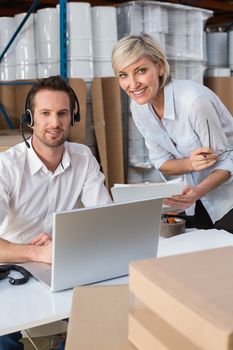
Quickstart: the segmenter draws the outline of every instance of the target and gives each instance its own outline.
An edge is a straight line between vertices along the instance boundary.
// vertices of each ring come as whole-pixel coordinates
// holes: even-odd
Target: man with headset
[[[34,84],[28,94],[25,105],[25,112],[21,119],[22,135],[24,125],[31,127],[33,131],[32,137],[4,152],[0,153],[0,262],[14,262],[37,261],[51,263],[51,246],[52,216],[53,212],[77,208],[78,202],[82,202],[84,206],[90,206],[106,204],[111,202],[108,192],[104,185],[104,176],[100,171],[98,163],[87,146],[66,141],[69,135],[70,127],[80,120],[78,99],[71,87],[59,75],[39,80]],[[0,350],[23,350],[23,344],[19,342],[22,333],[18,332],[13,334],[0,337]]]

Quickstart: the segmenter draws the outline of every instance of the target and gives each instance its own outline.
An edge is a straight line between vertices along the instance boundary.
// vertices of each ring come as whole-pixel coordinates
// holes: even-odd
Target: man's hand
[[[217,159],[217,155],[209,148],[202,148],[204,147],[196,149],[192,152],[190,157],[189,160],[191,167],[192,171],[200,171],[205,169],[208,168],[216,163]]]
[[[52,240],[51,235],[45,232],[43,232],[39,234],[28,243],[32,246],[34,246],[34,252],[36,261],[39,261],[47,263],[51,263],[52,259]]]
[[[46,245],[50,243],[51,243],[51,235],[47,233],[43,232],[39,234],[35,237],[35,238],[30,241],[29,244],[43,246],[41,245]]]

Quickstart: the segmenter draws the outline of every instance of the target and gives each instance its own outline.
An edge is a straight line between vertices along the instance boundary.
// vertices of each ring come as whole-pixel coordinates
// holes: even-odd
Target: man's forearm
[[[20,244],[12,243],[6,240],[2,239],[0,239],[0,261],[1,263],[16,262],[39,261],[44,261],[43,256],[44,246],[39,246],[28,244]]]

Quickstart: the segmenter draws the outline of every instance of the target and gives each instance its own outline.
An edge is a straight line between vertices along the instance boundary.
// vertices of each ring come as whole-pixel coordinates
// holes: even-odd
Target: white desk
[[[34,327],[59,320],[69,317],[71,308],[72,296],[72,290],[69,290],[61,292],[51,293],[48,289],[33,278],[26,284],[21,286],[13,286],[9,284],[7,280],[0,281],[0,308],[1,312],[0,323],[0,335],[6,334],[20,330]],[[233,245],[233,235],[221,230],[222,231],[214,230],[203,230],[193,231],[171,238],[161,238],[159,243],[158,256],[172,255],[187,252],[226,246]],[[127,278],[111,280],[111,284],[120,284],[127,283]]]

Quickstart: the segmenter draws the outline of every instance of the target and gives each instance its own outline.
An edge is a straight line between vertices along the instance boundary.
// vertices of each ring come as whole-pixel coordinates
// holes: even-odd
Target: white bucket
[[[20,43],[20,45],[33,45],[34,43],[34,16],[32,13],[27,19],[20,31],[18,35],[15,40],[16,40],[17,43]],[[19,26],[26,15],[26,13],[22,13],[15,15],[15,17],[16,25]]]
[[[187,32],[187,21],[186,23],[187,17],[187,10],[183,9],[179,9],[174,7],[169,7],[168,10],[168,19],[169,33],[176,34],[185,35]]]
[[[93,54],[92,41],[91,39],[70,39],[72,40],[68,40],[67,47],[68,50],[67,55],[70,60],[82,58],[80,59],[91,59],[93,58]]]
[[[231,72],[230,68],[226,68],[217,67],[213,68],[209,68],[205,70],[205,76],[208,77],[227,77],[231,76]]]
[[[37,69],[36,64],[22,64],[20,65],[16,65],[16,78],[17,80],[32,79],[36,79],[37,77]]]
[[[209,32],[211,33],[207,33],[207,51],[208,65],[211,66],[223,66],[223,67],[228,65],[228,51],[227,36],[227,32]]]
[[[93,53],[94,59],[104,59],[111,60],[112,51],[117,41],[93,41]]]
[[[0,64],[2,66],[10,66],[15,65],[15,47],[10,47],[7,52],[4,56]],[[0,54],[2,54],[2,53],[5,48],[5,46],[0,46]]]
[[[143,9],[141,5],[135,2],[133,6],[128,4],[121,7],[117,8],[117,21],[118,31],[119,37],[123,37],[126,34],[130,33],[139,34],[144,31],[143,20]]]
[[[153,32],[147,31],[147,33],[151,36],[152,36],[153,39],[158,42],[159,46],[165,51],[166,47],[166,34],[161,32]]]
[[[70,2],[68,3],[67,4],[67,36],[69,40],[78,39],[92,39],[91,18],[91,7],[89,3],[82,3],[74,2]],[[57,9],[58,15],[60,10],[60,6],[58,3],[57,7],[56,5]]]
[[[59,20],[58,13],[56,8],[46,8],[44,9],[38,10],[36,14],[35,15],[35,32],[36,46],[38,43],[47,42],[56,42],[56,43],[60,41],[60,35]]]
[[[117,26],[116,9],[115,7],[105,6],[95,6],[91,8],[92,24],[93,40],[95,41],[102,40],[106,40],[117,41]]]
[[[0,80],[3,81],[11,81],[16,79],[16,70],[15,65],[9,66],[11,65],[7,66],[4,66],[0,65]]]
[[[37,62],[55,62],[59,61],[60,57],[60,42],[37,42],[36,50],[37,56]]]
[[[112,68],[111,60],[94,60],[94,76],[97,77],[113,77],[115,76],[114,72]]]
[[[15,17],[0,17],[0,55],[3,52],[10,40],[16,29]],[[1,62],[1,66],[4,65],[11,66],[15,65],[15,43],[14,41],[8,49],[7,52],[4,56],[3,60]]]
[[[35,64],[36,63],[36,59],[35,48],[34,44],[30,45],[20,45],[18,42],[15,48],[15,57],[16,65],[23,63],[31,64]]]
[[[0,44],[1,46],[5,46],[8,43],[16,29],[15,17],[0,17]]]
[[[84,60],[78,59],[80,60],[74,60],[68,61],[68,77],[72,77],[77,78],[75,77],[81,78],[85,80],[89,80],[93,79],[94,75],[93,64],[93,60]]]
[[[188,57],[187,50],[187,36],[184,34],[175,33],[173,34],[166,34],[166,55],[170,58],[186,58]]]
[[[144,31],[147,32],[157,32],[168,33],[168,19],[166,7],[155,4],[154,5],[150,5],[144,6]]]
[[[59,75],[60,71],[60,62],[54,62],[48,63],[50,62],[45,62],[43,63],[38,63],[37,66],[37,74],[38,78],[45,78],[50,76]]]

